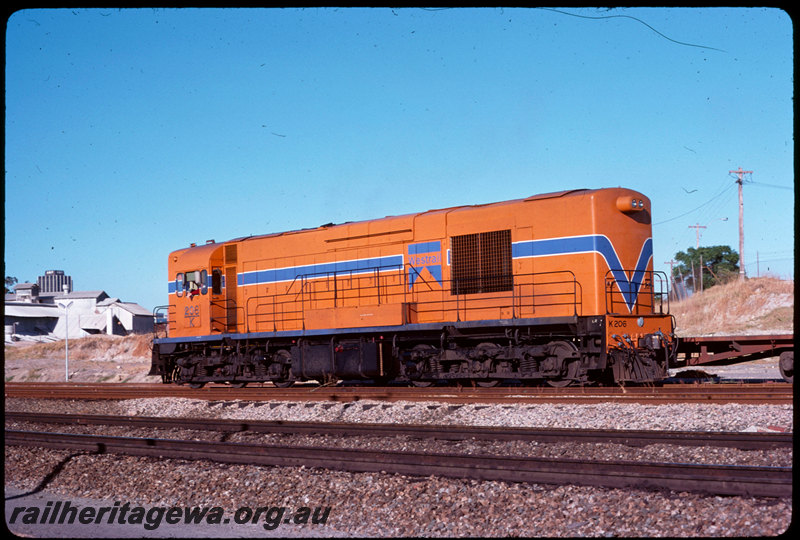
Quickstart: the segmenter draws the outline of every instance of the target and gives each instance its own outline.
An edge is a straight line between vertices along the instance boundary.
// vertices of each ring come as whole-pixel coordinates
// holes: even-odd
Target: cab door
[[[239,307],[237,303],[238,290],[237,275],[238,244],[225,244],[225,251],[224,271],[225,275],[225,294],[226,332],[231,333],[237,332]]]
[[[212,333],[222,333],[227,331],[227,315],[225,289],[223,288],[224,276],[223,268],[220,266],[212,266],[210,281],[211,281],[210,288],[211,299],[210,306],[210,320]]]

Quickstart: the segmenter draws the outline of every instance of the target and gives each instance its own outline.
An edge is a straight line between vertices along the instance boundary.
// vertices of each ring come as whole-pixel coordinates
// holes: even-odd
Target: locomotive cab
[[[199,336],[224,331],[227,324],[224,303],[224,282],[222,270],[222,245],[209,243],[203,246],[192,246],[187,249],[175,251],[170,255],[169,265],[170,324],[168,328],[168,335]]]
[[[150,375],[160,375],[166,383],[180,378],[180,373],[187,372],[194,373],[197,358],[189,352],[189,347],[178,339],[176,343],[175,336],[197,338],[227,330],[227,310],[225,306],[223,266],[223,245],[209,241],[206,245],[200,246],[193,244],[188,248],[177,250],[171,253],[168,260],[168,284],[169,304],[167,337],[154,344],[152,355],[152,364]]]

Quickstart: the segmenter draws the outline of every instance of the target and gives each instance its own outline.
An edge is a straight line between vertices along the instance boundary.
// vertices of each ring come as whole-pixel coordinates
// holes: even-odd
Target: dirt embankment
[[[767,277],[731,282],[713,287],[680,302],[673,302],[669,309],[676,319],[676,334],[682,336],[788,334],[793,334],[794,308],[794,281]]]
[[[672,303],[671,312],[676,316],[678,336],[688,336],[754,334],[793,334],[794,296],[794,282],[768,278],[756,278],[714,287],[685,301]],[[76,382],[159,382],[159,377],[149,376],[152,335],[138,335],[123,337],[103,335],[69,340],[69,364],[70,380]],[[5,346],[5,381],[50,381],[57,382],[65,380],[65,343],[61,342],[37,343],[21,342]]]
[[[160,377],[147,376],[150,366],[152,334],[147,335],[115,336],[101,335],[69,340],[68,348],[70,382],[158,382]],[[66,378],[66,354],[64,341],[47,343],[21,342],[5,346],[5,382],[63,382]]]

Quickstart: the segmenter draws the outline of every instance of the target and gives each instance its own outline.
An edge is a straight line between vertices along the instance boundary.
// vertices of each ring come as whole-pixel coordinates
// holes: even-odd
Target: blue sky
[[[396,215],[458,205],[487,203],[566,189],[624,186],[641,191],[653,201],[654,269],[667,271],[675,253],[696,245],[696,224],[703,226],[700,245],[728,245],[738,251],[738,198],[732,169],[752,170],[744,186],[745,262],[748,275],[770,273],[787,279],[794,276],[793,80],[792,21],[784,11],[768,8],[498,9],[49,9],[17,11],[7,20],[6,32],[5,201],[5,275],[33,282],[48,269],[61,269],[73,277],[75,290],[100,290],[151,309],[167,302],[167,254],[187,244]]]

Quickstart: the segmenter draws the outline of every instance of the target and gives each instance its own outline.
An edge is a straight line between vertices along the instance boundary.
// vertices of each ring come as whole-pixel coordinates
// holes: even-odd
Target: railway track
[[[658,404],[673,403],[714,403],[793,404],[793,386],[785,383],[727,384],[680,384],[657,387],[586,387],[564,388],[538,387],[498,387],[492,388],[446,387],[414,388],[407,387],[325,386],[308,385],[282,389],[267,385],[236,388],[226,385],[211,385],[198,389],[182,386],[141,383],[5,383],[5,397],[59,399],[118,399],[176,397],[211,400],[282,401],[333,401],[346,402],[364,400],[393,401],[435,401],[449,403],[493,403],[497,404],[576,403],[620,402]]]
[[[5,444],[63,449],[100,454],[122,454],[163,459],[206,460],[225,463],[293,467],[315,467],[358,472],[377,472],[419,476],[432,475],[497,481],[551,484],[574,484],[621,488],[666,489],[728,495],[768,497],[790,497],[792,490],[792,467],[762,467],[590,460],[499,456],[490,454],[456,454],[334,448],[330,447],[284,446],[243,443],[147,438],[5,430]]]
[[[120,426],[165,429],[186,429],[230,433],[247,431],[257,433],[308,434],[344,436],[366,436],[428,438],[445,440],[533,441],[543,443],[614,443],[632,446],[643,446],[651,444],[670,444],[684,446],[720,446],[751,450],[779,448],[791,448],[793,444],[793,433],[710,432],[684,431],[602,430],[555,428],[512,428],[508,427],[349,423],[333,423],[186,418],[100,415],[84,415],[17,412],[5,412],[5,421],[53,424]]]

